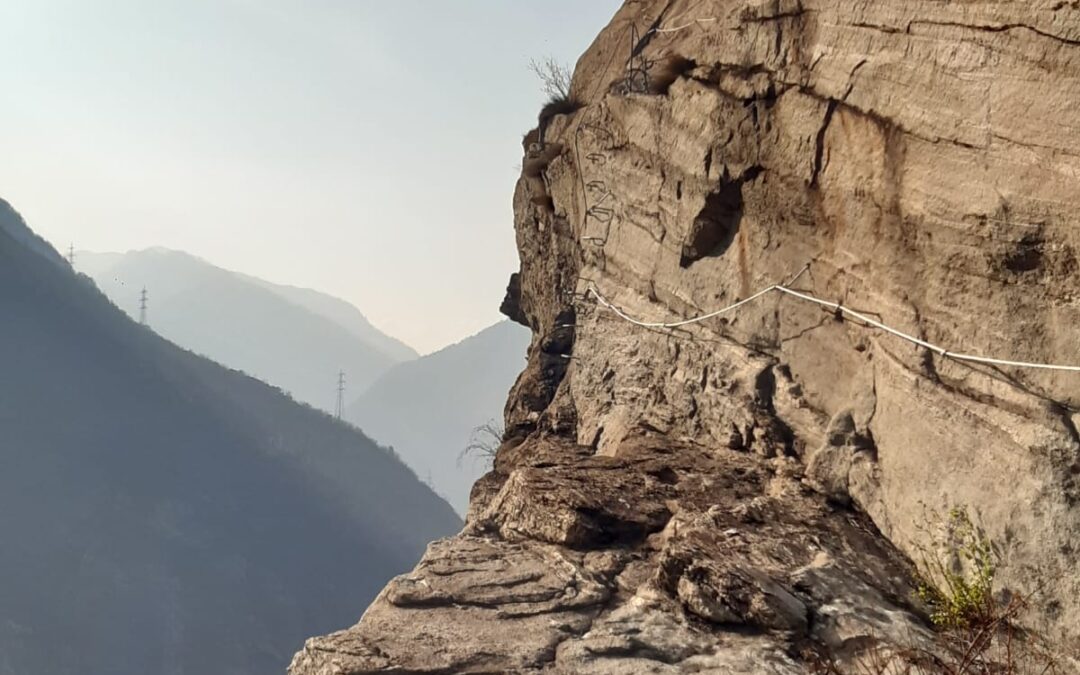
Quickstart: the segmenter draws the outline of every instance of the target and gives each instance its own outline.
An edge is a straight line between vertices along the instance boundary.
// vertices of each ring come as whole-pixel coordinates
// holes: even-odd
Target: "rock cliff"
[[[996,592],[1029,598],[1024,621],[1059,650],[1064,670],[1080,642],[1080,373],[964,361],[956,353],[1048,364],[1080,364],[1080,228],[1080,3],[1062,1],[628,0],[576,66],[572,106],[558,106],[529,137],[514,201],[521,270],[511,284],[503,311],[534,330],[529,360],[506,405],[507,437],[491,471],[474,489],[468,525],[461,536],[434,544],[414,573],[393,581],[354,629],[310,641],[292,664],[292,675],[392,672],[808,672],[825,652],[844,667],[932,640],[923,608],[914,601],[912,560],[921,551],[923,513],[965,508],[996,548]],[[785,293],[767,293],[723,315],[679,326],[658,326],[709,314],[781,282],[828,307]],[[927,349],[851,317],[850,310],[943,349]]]

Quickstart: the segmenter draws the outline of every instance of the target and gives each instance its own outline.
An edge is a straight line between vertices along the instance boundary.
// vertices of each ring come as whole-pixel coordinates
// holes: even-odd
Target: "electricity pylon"
[[[139,323],[145,326],[147,323],[147,314],[148,294],[146,288],[143,286],[140,296],[140,314]]]
[[[342,418],[344,410],[344,399],[346,380],[344,371],[339,371],[337,387],[337,397],[335,413],[336,418],[340,420]]]

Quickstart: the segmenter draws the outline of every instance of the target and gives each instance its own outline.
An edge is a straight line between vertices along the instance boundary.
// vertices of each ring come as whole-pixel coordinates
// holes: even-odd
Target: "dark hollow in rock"
[[[555,355],[568,355],[572,353],[575,335],[574,327],[576,319],[576,310],[572,306],[563,310],[557,315],[550,331],[541,342],[541,351],[546,354]]]
[[[1033,271],[1039,268],[1042,264],[1044,256],[1042,249],[1044,243],[1041,237],[1037,235],[1025,235],[1017,244],[1014,250],[1009,253],[1003,260],[1004,267],[1011,272],[1018,273]]]
[[[648,472],[652,476],[665,485],[676,485],[679,481],[678,473],[669,467],[664,467],[657,470]]]
[[[533,204],[537,206],[551,214],[553,214],[555,210],[553,198],[551,196],[544,194],[533,196],[530,200]]]
[[[695,218],[682,251],[680,266],[685,269],[695,262],[707,257],[719,257],[727,251],[736,237],[743,214],[743,186],[759,176],[763,168],[756,166],[749,169],[736,179],[722,180],[717,189],[709,194],[701,211]]]
[[[666,57],[657,63],[649,75],[649,91],[654,94],[666,96],[672,84],[692,71],[697,65],[693,60],[674,54]]]

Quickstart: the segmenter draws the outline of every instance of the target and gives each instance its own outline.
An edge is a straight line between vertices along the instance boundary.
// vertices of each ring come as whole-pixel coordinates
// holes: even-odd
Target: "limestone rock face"
[[[721,316],[675,328],[638,326],[599,301],[647,323],[669,323],[706,314],[783,282],[954,352],[1052,364],[1080,365],[1080,3],[1059,1],[629,0],[577,65],[573,90],[581,108],[546,121],[542,139],[534,133],[514,199],[521,268],[507,297],[511,315],[535,331],[528,363],[506,404],[507,437],[491,473],[476,485],[465,534],[433,545],[414,574],[394,581],[354,629],[309,641],[290,669],[294,675],[382,672],[805,673],[823,649],[854,665],[874,650],[906,647],[930,639],[922,613],[912,602],[911,568],[924,512],[964,507],[997,547],[999,590],[1030,596],[1028,623],[1068,656],[1080,650],[1080,375],[1074,372],[972,364],[929,350],[795,297],[770,292]]]

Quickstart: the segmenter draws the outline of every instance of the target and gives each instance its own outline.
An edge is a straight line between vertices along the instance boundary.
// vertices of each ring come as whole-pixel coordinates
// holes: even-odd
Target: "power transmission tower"
[[[337,399],[335,413],[337,419],[342,419],[344,408],[344,399],[346,380],[344,371],[339,371],[337,387]]]
[[[146,289],[144,286],[140,295],[140,314],[139,323],[145,326],[147,323],[147,314],[148,294]]]
[[[76,256],[74,247],[73,242],[69,247],[68,256],[67,256],[69,264],[73,269],[75,265]]]

